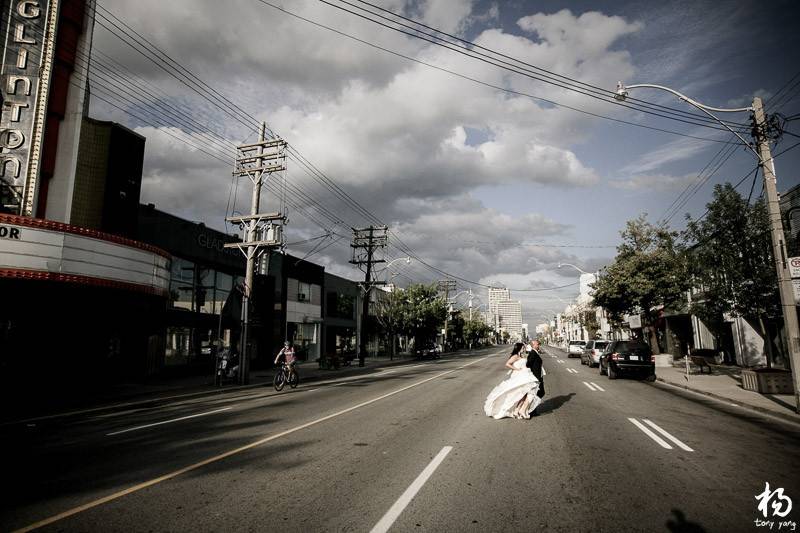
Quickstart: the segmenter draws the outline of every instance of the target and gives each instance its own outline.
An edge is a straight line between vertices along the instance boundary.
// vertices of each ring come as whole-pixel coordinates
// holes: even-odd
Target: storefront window
[[[194,274],[195,264],[182,258],[175,257],[172,262],[170,286],[170,295],[173,307],[191,310],[193,298],[192,292],[193,288]]]
[[[216,287],[214,301],[214,313],[220,313],[233,287],[233,283],[234,277],[223,272],[218,271],[216,274]]]
[[[165,356],[165,366],[183,365],[187,364],[191,350],[191,328],[169,327],[167,330],[167,338]]]
[[[210,269],[197,268],[197,283],[195,289],[195,308],[198,312],[212,314],[214,313],[214,308],[215,298],[214,294],[215,290],[215,271]]]
[[[308,361],[313,361],[320,357],[319,334],[321,324],[315,323],[296,323],[291,322],[287,324],[288,337],[293,342],[297,349],[300,359]]]

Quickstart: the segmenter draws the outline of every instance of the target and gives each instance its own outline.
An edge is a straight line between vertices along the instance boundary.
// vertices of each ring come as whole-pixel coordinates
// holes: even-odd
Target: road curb
[[[262,382],[243,385],[215,387],[193,392],[179,393],[166,396],[158,396],[141,399],[101,405],[84,409],[79,409],[0,422],[0,427],[78,416],[87,414],[108,412],[157,404],[178,400],[183,400],[224,394],[232,392],[236,392],[271,386],[271,381]],[[398,362],[387,361],[379,366],[361,367],[356,367],[343,374],[333,375],[312,375],[303,379],[303,383],[310,383],[334,377],[350,375],[358,375],[370,370],[377,369],[387,366],[396,366],[403,362],[413,362],[413,360],[396,361]]]
[[[800,416],[793,415],[756,406],[740,402],[730,398],[717,394],[701,390],[685,385],[676,383],[657,377],[657,381],[671,386],[713,398],[720,401],[762,414],[770,415],[788,421],[800,424]]]
[[[271,387],[271,381],[266,381],[245,385],[215,387],[193,392],[179,393],[167,396],[158,396],[116,403],[112,403],[74,410],[28,417],[14,420],[0,421],[0,427],[78,416],[95,413],[102,413],[165,403],[171,401],[214,396],[234,392],[250,390],[263,387]],[[303,383],[312,383],[329,379],[364,374],[370,371],[386,367],[399,366],[403,364],[410,364],[419,362],[414,358],[405,358],[399,360],[391,361],[387,360],[373,366],[360,367],[356,366],[345,370],[333,371],[333,374],[318,374],[305,377],[301,377]],[[448,355],[473,355],[476,351],[466,350],[462,352],[449,352]]]

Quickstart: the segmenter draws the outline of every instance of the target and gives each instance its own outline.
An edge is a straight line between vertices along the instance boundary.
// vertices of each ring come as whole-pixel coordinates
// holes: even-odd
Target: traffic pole
[[[763,175],[765,192],[770,225],[770,229],[783,317],[787,340],[796,404],[796,409],[800,414],[800,330],[794,293],[790,272],[788,266],[784,232],[777,190],[777,181],[767,133],[766,119],[761,98],[755,97],[753,101],[753,110],[755,125],[754,132]]]

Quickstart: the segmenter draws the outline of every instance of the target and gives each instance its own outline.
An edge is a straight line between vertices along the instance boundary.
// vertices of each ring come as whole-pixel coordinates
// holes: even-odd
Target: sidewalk
[[[800,416],[795,409],[795,399],[794,395],[783,394],[779,395],[768,395],[746,390],[741,387],[741,368],[721,365],[712,365],[712,373],[699,374],[698,367],[690,364],[690,373],[687,381],[685,363],[682,359],[675,362],[673,367],[656,367],[656,373],[658,381],[706,395],[736,405],[796,422],[800,422]]]
[[[111,384],[91,390],[75,390],[67,387],[56,390],[27,390],[27,394],[14,393],[14,397],[2,397],[6,405],[14,405],[14,410],[3,410],[0,416],[0,425],[35,419],[39,420],[74,415],[89,412],[111,411],[126,408],[148,406],[172,400],[206,396],[256,388],[271,387],[275,369],[260,369],[251,371],[249,385],[239,385],[235,383],[227,383],[219,387],[214,385],[213,374],[177,377],[156,377],[146,381]],[[357,359],[349,366],[342,366],[337,370],[320,369],[317,362],[301,362],[298,366],[301,384],[322,380],[369,373],[379,368],[418,361],[412,355],[404,354],[391,359],[387,356],[366,357],[364,367],[359,367]],[[444,356],[460,352],[450,352]]]

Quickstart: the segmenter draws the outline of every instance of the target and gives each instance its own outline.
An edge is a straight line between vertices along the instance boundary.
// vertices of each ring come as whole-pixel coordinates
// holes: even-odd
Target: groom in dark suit
[[[526,365],[531,371],[535,377],[539,380],[539,387],[537,392],[537,396],[542,399],[545,394],[544,384],[543,382],[542,363],[542,359],[539,352],[540,347],[540,343],[538,340],[534,340],[528,345],[530,349],[528,353]],[[532,416],[538,416],[537,408],[533,411]]]

